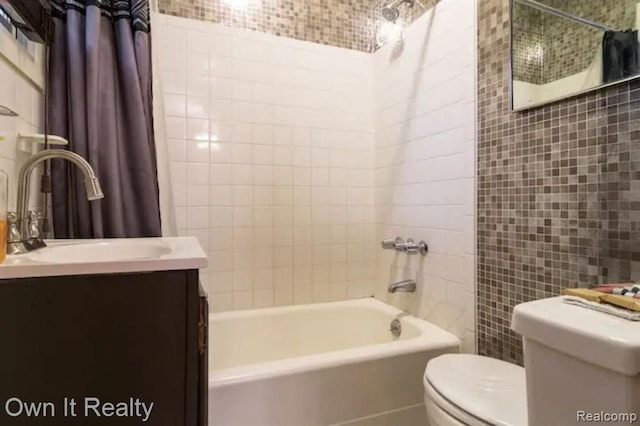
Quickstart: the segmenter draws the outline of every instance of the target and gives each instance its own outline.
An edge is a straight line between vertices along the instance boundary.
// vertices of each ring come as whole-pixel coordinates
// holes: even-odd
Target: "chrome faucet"
[[[420,254],[424,256],[428,254],[428,245],[423,240],[417,243],[412,239],[404,240],[400,237],[396,237],[395,239],[386,239],[381,242],[381,245],[384,250],[394,250],[405,253],[409,255]]]
[[[415,292],[416,288],[416,284],[414,280],[405,280],[403,281],[397,282],[389,285],[388,290],[389,293],[404,292],[411,293]]]
[[[9,254],[22,254],[33,250],[37,248],[28,243],[31,233],[29,228],[30,224],[28,213],[29,192],[31,175],[36,166],[40,163],[50,159],[58,158],[66,160],[76,165],[80,170],[83,175],[88,200],[96,200],[104,197],[99,181],[92,167],[84,158],[77,154],[67,150],[56,149],[42,150],[28,159],[21,168],[18,177],[17,214],[15,218],[15,229],[10,229],[7,250]]]

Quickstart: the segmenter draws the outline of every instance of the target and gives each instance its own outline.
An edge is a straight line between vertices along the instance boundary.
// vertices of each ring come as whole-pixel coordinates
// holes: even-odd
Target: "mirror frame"
[[[511,112],[520,112],[559,102],[563,100],[570,99],[581,96],[585,94],[614,86],[640,78],[640,73],[636,75],[587,89],[565,96],[555,98],[545,101],[519,108],[514,108],[514,81],[513,77],[514,73],[513,66],[513,50],[514,38],[513,19],[514,5],[516,0],[510,0],[509,15],[509,53],[508,58],[509,62],[508,67],[509,89],[509,108]]]

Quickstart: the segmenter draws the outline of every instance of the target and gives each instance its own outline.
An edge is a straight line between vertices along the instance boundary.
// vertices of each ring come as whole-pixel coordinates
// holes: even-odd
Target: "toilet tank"
[[[640,323],[627,320],[563,302],[561,296],[521,304],[515,307],[512,319],[512,329],[523,337],[529,426],[564,426],[600,422],[610,425],[626,425],[640,422]]]

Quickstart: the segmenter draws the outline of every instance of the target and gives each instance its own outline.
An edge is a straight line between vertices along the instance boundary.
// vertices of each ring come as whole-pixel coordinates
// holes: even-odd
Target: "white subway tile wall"
[[[462,338],[464,351],[475,352],[475,163],[476,141],[475,75],[476,34],[474,2],[459,0],[444,0],[405,31],[402,49],[387,45],[374,54],[375,80],[375,167],[376,241],[397,236],[427,241],[430,253],[424,258],[380,250],[377,244],[377,296],[413,314],[424,318]],[[403,279],[415,279],[418,285],[417,295],[387,294],[388,283]]]
[[[159,45],[171,173],[180,235],[196,236],[209,255],[210,267],[202,272],[202,282],[209,286],[211,310],[219,311],[337,300],[374,295],[376,250],[374,216],[373,70],[369,54],[163,15],[155,15],[154,44]]]
[[[13,110],[20,115],[16,117],[0,116],[0,135],[4,138],[0,143],[0,169],[5,171],[9,177],[9,210],[15,212],[17,192],[17,176],[21,165],[29,154],[17,149],[17,133],[42,133],[44,128],[43,117],[43,97],[40,91],[33,86],[27,79],[4,61],[0,59],[0,104]],[[36,208],[39,204],[40,199],[38,190],[39,179],[32,179],[30,208]],[[17,41],[2,28],[0,28],[0,40],[4,43],[17,44]]]
[[[203,281],[209,284],[211,310],[220,311],[375,296],[445,328],[463,339],[465,352],[475,350],[475,93],[475,11],[471,1],[445,0],[406,29],[402,46],[386,46],[373,55],[161,15],[155,25],[162,25],[163,82],[172,176],[181,234],[197,236],[210,255],[210,268],[203,273]],[[380,249],[380,240],[397,236],[427,241],[431,250],[426,257],[401,255]],[[417,294],[387,294],[387,284],[410,277],[418,282]]]

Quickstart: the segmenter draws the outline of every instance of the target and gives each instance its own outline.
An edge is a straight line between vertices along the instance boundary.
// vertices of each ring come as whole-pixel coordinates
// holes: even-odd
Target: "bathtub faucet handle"
[[[398,247],[403,243],[403,239],[401,237],[397,237],[394,239],[386,239],[381,242],[382,248],[385,250],[398,250]]]
[[[402,251],[409,255],[420,254],[424,256],[428,253],[428,248],[427,244],[423,241],[416,243],[413,239],[409,239],[402,245]]]

